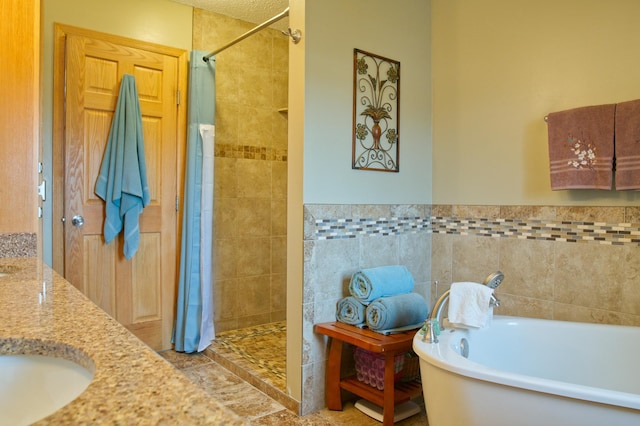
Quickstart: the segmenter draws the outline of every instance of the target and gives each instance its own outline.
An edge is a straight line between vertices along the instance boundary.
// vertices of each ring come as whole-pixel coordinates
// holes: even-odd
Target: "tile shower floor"
[[[244,329],[220,333],[210,347],[202,353],[190,354],[178,353],[174,351],[164,351],[161,355],[212,396],[253,425],[381,425],[381,423],[365,415],[355,408],[352,402],[345,402],[343,411],[332,411],[327,409],[305,416],[297,416],[298,404],[286,394],[285,360],[286,327],[284,321]],[[423,408],[421,413],[396,424],[402,426],[427,425],[426,415]]]

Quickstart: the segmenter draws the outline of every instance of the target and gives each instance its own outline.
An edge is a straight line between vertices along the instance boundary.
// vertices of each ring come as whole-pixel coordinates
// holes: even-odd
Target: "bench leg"
[[[392,426],[394,423],[394,414],[395,410],[394,397],[395,388],[394,386],[395,364],[395,355],[386,355],[385,358],[384,385],[384,394],[383,401],[384,399],[383,412],[383,426]]]
[[[331,410],[336,410],[340,411],[343,409],[342,405],[340,384],[341,362],[343,343],[342,341],[335,338],[331,339],[329,354],[326,376],[326,388],[325,392],[327,400],[327,407]]]

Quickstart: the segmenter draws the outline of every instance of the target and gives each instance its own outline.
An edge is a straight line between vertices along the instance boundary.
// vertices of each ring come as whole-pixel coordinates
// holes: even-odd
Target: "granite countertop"
[[[0,353],[24,353],[52,355],[72,360],[94,371],[94,377],[88,388],[77,399],[36,424],[208,424],[243,425],[244,421],[194,384],[181,373],[83,295],[69,283],[35,258],[0,258]]]

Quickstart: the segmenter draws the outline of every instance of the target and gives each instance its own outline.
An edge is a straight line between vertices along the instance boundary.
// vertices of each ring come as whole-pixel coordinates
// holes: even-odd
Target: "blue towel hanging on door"
[[[136,253],[139,243],[139,216],[151,200],[147,180],[141,112],[134,75],[123,75],[122,82],[110,132],[95,189],[95,193],[105,201],[106,218],[104,225],[104,237],[107,244],[124,229],[124,255],[128,260]]]

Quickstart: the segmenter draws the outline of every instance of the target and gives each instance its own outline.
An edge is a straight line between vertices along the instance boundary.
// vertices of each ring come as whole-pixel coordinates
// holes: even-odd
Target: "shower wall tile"
[[[272,191],[271,198],[278,200],[286,200],[287,196],[287,180],[288,176],[287,163],[285,162],[281,162],[273,161],[271,164]]]
[[[238,247],[237,249],[238,240],[234,238],[223,239],[221,238],[216,238],[214,242],[214,277],[216,284],[220,280],[225,280],[237,278],[237,267],[236,262]]]
[[[259,315],[269,314],[270,310],[270,296],[271,282],[270,275],[260,275],[241,278],[238,279],[238,289],[239,298],[237,308],[240,317],[247,317]]]
[[[286,108],[288,104],[288,69],[283,72],[278,72],[273,74],[271,83],[273,100],[272,101],[273,105],[277,106],[280,105],[280,108]]]
[[[261,275],[269,275],[271,271],[271,239],[267,237],[265,238],[237,238],[236,265],[236,273],[238,277],[245,277]]]
[[[232,158],[228,158],[214,157],[214,196],[216,200],[222,198],[235,198],[237,193],[237,179],[236,166],[237,160]]]
[[[238,317],[237,322],[237,328],[239,329],[251,327],[269,323],[271,320],[271,314],[267,312],[267,313],[258,314]]]
[[[286,221],[288,124],[286,115],[277,110],[286,107],[288,84],[288,40],[275,29],[266,29],[215,55],[216,83],[215,203],[215,286],[245,280],[264,280],[265,286],[262,303],[253,313],[247,305],[240,311],[232,298],[238,293],[238,288],[217,296],[216,302],[224,313],[216,316],[216,328],[227,330],[285,318],[286,298],[282,283],[286,281]],[[255,24],[194,8],[193,23],[193,48],[208,51],[218,48],[253,28]]]
[[[259,108],[273,108],[272,101],[273,99],[271,87],[272,81],[260,68],[246,67],[243,72],[238,74],[238,82],[240,89],[238,93],[238,101],[239,105],[252,105]]]
[[[270,287],[270,311],[273,316],[275,314],[279,316],[282,315],[286,312],[286,273],[274,273],[270,275],[271,284]],[[272,318],[271,322],[279,321],[281,320]]]
[[[258,147],[272,147],[274,137],[273,132],[273,127],[271,123],[273,111],[263,107],[257,107],[253,105],[238,106],[239,127],[238,140],[240,145],[246,145]]]
[[[288,70],[289,48],[290,43],[288,37],[273,37],[273,47],[272,68],[276,74],[284,74],[288,75]]]
[[[251,237],[267,237],[271,235],[271,228],[270,224],[272,220],[271,199],[267,198],[251,198],[245,197],[236,199],[236,207],[235,212],[237,219],[237,235],[242,238]]]
[[[276,236],[281,236],[286,235],[287,227],[287,203],[286,199],[271,199],[270,207],[271,217],[271,221],[270,225],[271,235]]]
[[[286,274],[287,266],[287,260],[286,256],[287,252],[287,243],[286,236],[277,237],[273,236],[271,239],[271,272],[273,276],[282,275]]]
[[[224,198],[218,197],[214,204],[214,222],[216,237],[218,239],[228,239],[237,237],[238,233],[238,199],[234,198]]]
[[[271,167],[268,161],[258,161],[241,159],[236,161],[237,195],[240,198],[252,197],[259,198],[270,198],[272,193],[271,184]]]
[[[277,111],[272,114],[271,124],[273,133],[272,148],[279,150],[287,150],[288,146],[288,110],[286,111]],[[286,102],[283,107],[279,107],[278,109],[287,108]],[[281,105],[279,102],[275,105]],[[284,160],[286,161],[286,156]]]
[[[239,292],[238,290],[239,284],[237,279],[230,279],[228,280],[217,280],[214,289],[214,320],[217,326],[221,320],[231,320],[235,318],[238,307]]]

